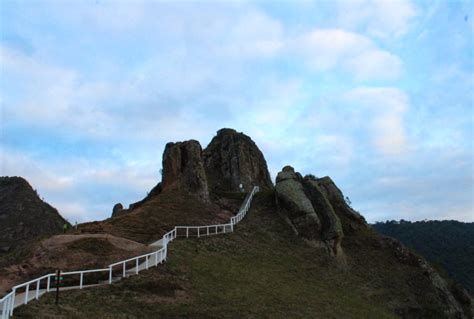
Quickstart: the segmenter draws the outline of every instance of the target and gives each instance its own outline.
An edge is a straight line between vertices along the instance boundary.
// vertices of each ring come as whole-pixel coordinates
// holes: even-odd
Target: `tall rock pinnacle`
[[[202,149],[198,141],[193,140],[183,142],[171,143],[167,143],[163,156],[163,173],[161,186],[163,191],[179,189],[179,190],[191,193],[203,200],[208,201],[209,197],[207,181],[202,158]]]
[[[216,189],[232,191],[238,191],[241,183],[246,191],[250,191],[253,186],[257,185],[264,189],[272,188],[273,186],[264,156],[252,139],[243,133],[239,133],[232,129],[225,128],[218,131],[216,136],[212,140],[203,153],[204,166],[208,177],[209,185],[210,189]]]

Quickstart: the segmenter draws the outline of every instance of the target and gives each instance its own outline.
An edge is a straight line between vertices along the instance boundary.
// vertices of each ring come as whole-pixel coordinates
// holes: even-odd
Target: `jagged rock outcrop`
[[[286,166],[277,175],[275,188],[277,199],[280,209],[288,218],[291,224],[299,235],[310,240],[323,242],[333,256],[343,256],[341,245],[342,239],[344,235],[341,223],[331,204],[318,184],[316,179],[310,176],[304,178],[290,166]]]
[[[359,229],[368,227],[364,217],[357,212],[348,205],[341,190],[337,187],[330,177],[326,176],[326,177],[315,179],[320,189],[326,198],[328,199],[342,223],[344,233],[347,234]]]
[[[116,217],[125,213],[126,211],[121,203],[116,203],[113,208],[111,217]]]
[[[209,191],[240,191],[240,183],[246,191],[250,191],[254,185],[258,185],[262,189],[269,189],[273,188],[265,159],[262,153],[249,137],[232,129],[220,129],[205,150],[203,151],[198,141],[194,140],[167,144],[163,153],[162,172],[162,181],[151,190],[145,198],[135,203],[130,204],[128,210],[123,210],[119,215],[138,208],[163,192],[178,191],[192,194],[204,201],[209,201]]]
[[[246,191],[250,191],[254,185],[258,185],[262,189],[271,189],[273,186],[264,156],[252,139],[243,133],[239,133],[232,129],[225,128],[218,131],[216,135],[204,151],[204,164],[209,182],[209,187],[212,190],[239,191],[239,186],[241,183]]]
[[[280,205],[285,208],[288,217],[292,225],[299,235],[307,239],[312,240],[320,238],[321,223],[310,201],[305,194],[301,180],[301,176],[297,175],[291,166],[286,166],[277,176],[275,189]]]
[[[23,177],[0,177],[0,253],[7,252],[24,243],[39,237],[48,236],[63,232],[63,225],[66,223],[70,226],[68,222],[61,216],[55,208],[41,200],[37,193]]]
[[[163,173],[161,187],[163,192],[171,190],[177,190],[193,194],[204,201],[209,201],[209,196],[207,178],[204,168],[202,156],[202,148],[198,141],[194,140],[185,141],[185,142],[167,143],[163,156]]]
[[[344,236],[342,226],[340,221],[328,199],[326,198],[315,179],[310,176],[306,176],[303,181],[303,185],[306,195],[310,201],[315,211],[320,218],[322,225],[321,239],[325,242],[327,246],[334,255],[340,255],[342,252],[341,243]]]

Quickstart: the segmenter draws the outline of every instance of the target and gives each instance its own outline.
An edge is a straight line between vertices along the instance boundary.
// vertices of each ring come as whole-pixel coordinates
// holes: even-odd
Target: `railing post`
[[[158,252],[159,251],[155,252],[155,268],[158,264]]]
[[[9,318],[12,305],[11,303],[12,295],[7,299],[9,300],[4,300],[3,304],[2,317],[3,318],[7,319]]]
[[[48,293],[50,290],[50,280],[51,276],[49,275],[48,274],[47,281],[47,289],[46,289]]]
[[[113,283],[112,282],[112,266],[109,266],[109,284]]]
[[[207,226],[207,236],[209,236],[209,226]]]
[[[35,299],[38,300],[39,296],[39,292],[40,284],[41,280],[37,280],[39,281],[36,281],[36,288]]]
[[[123,262],[123,278],[127,277],[126,276],[126,262]]]
[[[27,304],[28,302],[29,286],[29,284],[27,284],[25,291],[25,299],[24,304]]]
[[[189,236],[189,227],[186,227],[186,238],[190,237]]]
[[[14,304],[16,295],[16,289],[13,289],[13,293],[12,296],[11,301],[10,316],[14,315],[13,314],[14,307],[15,303]]]
[[[136,258],[136,274],[138,274],[139,270],[138,271],[139,263],[139,258]]]
[[[7,306],[7,301],[9,302],[10,297],[8,300],[4,300],[3,302],[2,313],[2,319],[6,319],[7,318],[7,314],[6,316],[8,310],[9,310]]]
[[[148,256],[149,255],[145,256],[146,261],[145,262],[146,268],[148,271],[148,265],[149,267],[148,260]]]
[[[200,227],[197,227],[198,232],[198,236],[197,236],[199,239],[200,235]]]
[[[83,274],[85,273],[81,272],[80,275],[80,289],[82,289],[83,285]]]

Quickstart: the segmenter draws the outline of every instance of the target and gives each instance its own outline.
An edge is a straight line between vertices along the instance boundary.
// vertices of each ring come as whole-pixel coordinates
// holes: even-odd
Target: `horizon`
[[[473,5],[470,1],[448,2],[423,1],[293,2],[182,2],[72,1],[65,4],[57,1],[38,1],[27,4],[18,1],[0,3],[0,91],[0,176],[23,176],[42,197],[72,223],[110,218],[114,204],[121,203],[125,206],[142,199],[160,180],[161,157],[166,143],[195,139],[205,148],[219,129],[229,127],[250,136],[264,154],[273,181],[283,166],[290,165],[303,174],[330,177],[369,223],[388,220],[456,220],[474,223],[473,74]]]

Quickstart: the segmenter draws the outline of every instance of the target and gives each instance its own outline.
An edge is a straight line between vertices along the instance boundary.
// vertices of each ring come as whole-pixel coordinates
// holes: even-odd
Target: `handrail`
[[[110,285],[113,281],[113,269],[115,266],[122,265],[122,278],[126,278],[127,272],[138,274],[141,268],[144,264],[144,269],[148,269],[150,265],[150,257],[154,256],[154,267],[167,260],[167,247],[169,243],[178,237],[178,229],[186,230],[186,238],[190,238],[189,229],[197,229],[197,237],[214,235],[224,233],[233,232],[234,226],[242,220],[248,211],[251,202],[255,193],[259,191],[259,186],[254,186],[252,190],[242,204],[236,215],[230,218],[230,223],[223,224],[196,226],[176,226],[170,231],[164,234],[161,239],[163,243],[161,248],[153,252],[134,257],[111,264],[107,268],[62,272],[61,276],[73,275],[80,274],[79,290],[83,288],[84,274],[96,272],[109,272],[109,277],[108,282]],[[21,288],[25,287],[25,295],[22,303],[16,306],[26,304],[32,299],[38,299],[40,296],[40,289],[43,293],[50,292],[51,278],[57,275],[54,273],[50,273],[24,283],[14,286],[10,292],[0,299],[1,307],[0,319],[7,319],[13,315],[13,311],[15,307],[15,298],[17,291]],[[36,284],[34,288],[36,294],[30,299],[30,293],[29,289],[31,284]],[[135,267],[128,270],[126,264],[135,260]],[[41,281],[47,278],[46,285],[46,289],[41,289]],[[215,232],[211,233],[208,229],[215,227]],[[201,229],[207,229],[207,233],[201,234]],[[145,257],[145,261],[140,264],[139,260]],[[218,232],[218,227],[222,227],[222,232]],[[73,288],[78,286],[69,286]],[[226,231],[229,226],[230,230]]]

